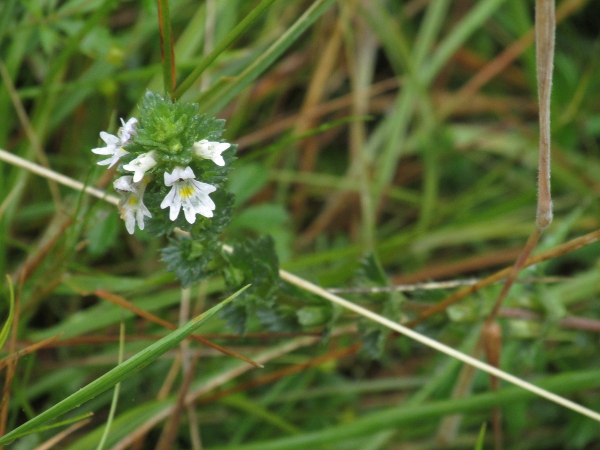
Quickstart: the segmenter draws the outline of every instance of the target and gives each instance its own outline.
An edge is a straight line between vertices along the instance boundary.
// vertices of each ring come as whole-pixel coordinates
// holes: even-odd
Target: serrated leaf
[[[173,272],[184,288],[187,287],[203,279],[208,273],[207,267],[213,258],[216,248],[216,242],[207,242],[203,244],[188,238],[182,237],[183,238],[171,239],[168,246],[161,250],[161,260],[167,265],[167,269]],[[202,252],[198,251],[198,246],[202,246]]]
[[[232,247],[233,252],[223,252],[222,256],[227,264],[223,269],[224,277],[227,284],[233,288],[243,284],[251,284],[251,288],[246,291],[237,301],[223,311],[222,316],[228,321],[231,326],[239,327],[242,322],[239,310],[233,310],[243,305],[246,313],[245,324],[247,317],[252,316],[258,317],[262,324],[272,330],[283,330],[287,327],[294,324],[294,320],[290,320],[290,314],[285,314],[282,308],[277,306],[276,301],[281,292],[283,284],[279,276],[279,265],[272,238],[268,235],[254,240],[250,239],[236,242]]]

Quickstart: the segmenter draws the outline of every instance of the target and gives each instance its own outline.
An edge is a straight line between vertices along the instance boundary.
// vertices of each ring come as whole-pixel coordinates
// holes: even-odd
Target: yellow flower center
[[[183,198],[188,198],[193,196],[194,190],[190,185],[185,185],[179,188],[179,195]]]

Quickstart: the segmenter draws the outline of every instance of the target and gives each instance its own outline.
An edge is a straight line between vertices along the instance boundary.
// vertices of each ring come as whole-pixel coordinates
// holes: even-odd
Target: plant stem
[[[550,104],[554,51],[555,19],[555,7],[554,0],[536,0],[535,24],[536,44],[536,53],[539,109],[539,124],[540,128],[539,147],[538,201],[536,223],[539,229],[543,230],[549,226],[552,221],[552,204],[550,186],[550,155],[551,151],[550,136]]]
[[[172,101],[174,100],[175,78],[175,56],[173,46],[172,33],[170,23],[170,19],[169,0],[157,0],[159,27],[161,42],[161,52],[163,72],[163,78],[165,93],[168,94]]]

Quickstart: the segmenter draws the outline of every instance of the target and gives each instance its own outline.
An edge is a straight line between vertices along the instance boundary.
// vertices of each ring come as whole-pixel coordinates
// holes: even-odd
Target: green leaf
[[[46,55],[51,55],[57,46],[60,39],[56,32],[48,26],[43,26],[38,29],[40,40],[40,44]]]
[[[119,365],[78,391],[27,422],[4,436],[0,438],[0,445],[9,444],[19,437],[29,434],[47,422],[54,419],[88,401],[117,384],[148,365],[170,349],[178,344],[189,335],[194,332],[205,322],[236,297],[246,290],[249,286],[246,286],[209,310],[193,319],[189,322]]]
[[[161,251],[161,260],[166,263],[168,270],[172,271],[181,282],[183,287],[187,287],[203,279],[210,272],[206,269],[213,258],[218,243],[211,241],[194,240],[184,237],[168,240],[170,244]]]
[[[254,240],[249,239],[235,243],[231,253],[223,252],[222,256],[227,265],[223,269],[223,274],[227,285],[233,288],[246,284],[253,285],[221,314],[235,330],[240,333],[244,332],[249,317],[256,317],[265,326],[273,331],[288,331],[297,328],[297,321],[294,310],[277,301],[282,292],[283,284],[279,276],[279,262],[275,251],[273,239],[268,235]]]
[[[389,284],[387,277],[377,257],[373,254],[369,254],[360,260],[357,275],[358,281],[364,285],[376,287],[385,286]]]

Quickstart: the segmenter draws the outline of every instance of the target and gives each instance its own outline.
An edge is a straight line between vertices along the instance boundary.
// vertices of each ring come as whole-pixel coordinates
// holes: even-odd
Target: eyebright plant
[[[118,177],[112,185],[120,195],[119,210],[128,232],[133,235],[136,227],[156,236],[167,236],[170,242],[161,252],[162,260],[181,282],[184,287],[200,281],[211,275],[220,275],[233,291],[246,284],[253,286],[224,310],[224,315],[232,326],[242,334],[251,318],[258,318],[261,324],[271,329],[298,329],[296,309],[279,301],[285,297],[285,287],[278,274],[279,264],[271,237],[237,239],[231,250],[226,251],[219,240],[232,215],[233,195],[225,189],[237,146],[221,141],[225,121],[199,114],[199,106],[194,103],[176,102],[152,92],[147,92],[141,104],[139,117],[124,121],[116,136],[101,131],[100,136],[106,146],[91,151],[108,158],[97,162],[101,165],[116,166]]]
[[[196,103],[175,102],[149,91],[142,100],[139,117],[121,121],[122,126],[116,136],[105,132],[100,132],[100,137],[107,146],[91,150],[97,154],[109,157],[98,162],[99,165],[117,166],[118,177],[113,184],[114,188],[120,195],[119,209],[127,230],[132,235],[137,227],[155,236],[168,235],[170,244],[162,251],[163,259],[185,286],[201,280],[206,274],[206,270],[218,246],[218,237],[230,220],[232,210],[233,196],[226,191],[225,185],[237,146],[222,141],[221,137],[224,127],[224,120],[204,116],[199,113],[199,107]],[[178,237],[174,231],[179,231]]]
[[[91,150],[96,154],[107,157],[97,164],[116,168],[119,177],[112,184],[120,196],[119,209],[127,231],[132,235],[137,227],[156,237],[167,235],[169,244],[161,251],[161,259],[185,287],[214,275],[221,276],[229,288],[234,291],[247,284],[252,286],[222,310],[222,315],[239,334],[255,324],[272,331],[297,331],[319,327],[326,336],[339,316],[329,303],[283,282],[279,276],[279,264],[272,237],[245,238],[237,237],[230,247],[224,247],[219,240],[231,218],[233,207],[233,195],[227,191],[226,184],[237,147],[221,140],[225,121],[200,115],[198,104],[173,101],[149,90],[142,101],[138,118],[122,119],[117,136],[102,131],[99,136],[107,146]],[[366,327],[363,331],[365,342],[370,345],[372,357],[380,351],[385,337],[379,330]],[[382,271],[369,270],[378,276],[377,282],[382,283]]]

